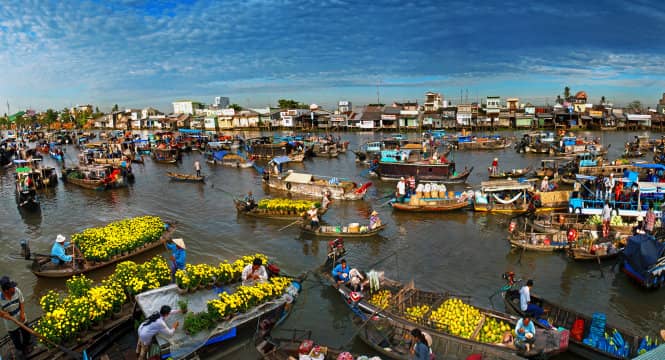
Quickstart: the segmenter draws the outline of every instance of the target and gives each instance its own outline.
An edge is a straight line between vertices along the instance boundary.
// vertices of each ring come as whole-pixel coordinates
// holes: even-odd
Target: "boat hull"
[[[386,180],[390,181],[398,180],[403,177],[406,178],[413,175],[418,181],[434,181],[444,183],[465,183],[473,168],[467,169],[455,176],[455,163],[441,164],[417,163],[396,163],[380,162],[375,171],[381,180]]]
[[[320,197],[327,191],[331,194],[331,198],[341,200],[361,200],[364,196],[366,192],[366,189],[353,187],[349,188],[343,186],[331,184],[321,184],[312,182],[306,183],[287,182],[282,178],[275,176],[270,176],[267,180],[263,180],[270,188],[283,191],[321,198]]]
[[[301,226],[301,231],[306,234],[313,235],[319,237],[331,237],[354,238],[371,237],[377,235],[381,231],[385,229],[385,225],[381,225],[381,226],[375,229],[364,232],[327,232],[322,231],[320,226],[318,230],[311,230],[308,225],[304,225],[306,226]]]
[[[391,204],[392,208],[397,211],[414,212],[443,212],[459,210],[464,209],[469,207],[469,203],[465,201],[460,202],[456,200],[446,200],[445,202],[439,201],[435,201],[436,205],[414,205],[407,203],[398,203],[396,202]]]

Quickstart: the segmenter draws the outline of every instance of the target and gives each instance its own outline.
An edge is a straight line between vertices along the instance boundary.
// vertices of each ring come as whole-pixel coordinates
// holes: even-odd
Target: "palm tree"
[[[605,96],[601,96],[601,105],[604,105],[606,101],[606,100]]]
[[[570,96],[570,89],[567,85],[564,89],[564,99],[567,101]]]

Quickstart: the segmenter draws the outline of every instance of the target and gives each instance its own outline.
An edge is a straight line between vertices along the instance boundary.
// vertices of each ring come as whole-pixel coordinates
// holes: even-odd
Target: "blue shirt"
[[[185,249],[179,248],[178,248],[176,244],[172,243],[167,243],[166,246],[168,249],[172,251],[172,254],[175,259],[176,270],[180,269],[184,270],[185,267],[186,253]]]
[[[60,243],[56,242],[53,246],[51,252],[51,262],[55,264],[61,264],[72,261],[72,256],[66,255],[65,251],[65,247],[69,246],[69,242],[65,242],[64,245]]]
[[[525,334],[529,333],[533,334],[535,337],[535,329],[534,324],[532,319],[527,326],[523,325],[523,319],[519,319],[517,323],[515,330],[517,338],[517,339],[521,340],[525,340],[526,338]],[[520,333],[519,331],[520,329],[524,329],[524,333]]]
[[[428,347],[423,343],[419,341],[418,341],[416,345],[414,351],[415,349],[414,359],[417,360],[429,360],[430,358],[430,352]]]
[[[341,263],[335,266],[332,272],[333,277],[337,277],[339,279],[348,280],[349,278],[349,273],[350,269],[347,265],[344,269]],[[339,273],[346,274],[346,277],[343,276]]]

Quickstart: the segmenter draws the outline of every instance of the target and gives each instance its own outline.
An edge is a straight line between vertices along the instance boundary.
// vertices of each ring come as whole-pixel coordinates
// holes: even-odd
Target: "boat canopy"
[[[288,175],[284,180],[285,182],[298,183],[307,184],[311,182],[312,180],[312,175],[310,174],[298,173],[293,172],[288,174]]]
[[[186,134],[201,134],[203,131],[199,129],[190,129],[180,128],[177,130],[181,133]]]
[[[228,153],[229,152],[225,150],[221,150],[213,153],[213,158],[216,160],[222,160]]]
[[[292,160],[287,156],[279,156],[274,158],[270,161],[276,164],[280,165],[288,162]]]
[[[650,267],[658,262],[658,259],[665,255],[665,244],[658,242],[652,235],[638,234],[628,238],[627,244],[624,250],[624,254],[632,267],[636,270],[642,272],[646,271]]]
[[[529,190],[533,188],[532,184],[526,180],[522,181],[518,180],[501,180],[499,181],[485,181],[481,182],[481,190],[485,192],[496,192],[510,190]]]
[[[649,182],[638,182],[638,188],[641,194],[646,193],[665,193],[665,183]]]
[[[410,156],[411,150],[406,149],[408,150],[382,150],[381,153],[381,162],[400,162],[402,154],[405,154],[407,159]]]
[[[640,168],[654,169],[659,170],[665,170],[665,165],[661,164],[651,163],[633,163],[633,166]]]

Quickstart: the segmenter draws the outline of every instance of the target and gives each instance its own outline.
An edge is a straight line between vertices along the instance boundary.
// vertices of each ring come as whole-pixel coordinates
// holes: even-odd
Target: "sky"
[[[454,103],[483,100],[485,96],[518,97],[522,103],[551,104],[567,85],[573,93],[584,89],[593,103],[603,97],[619,106],[635,100],[653,106],[665,91],[665,2],[641,0],[548,1],[348,0],[220,0],[214,1],[180,0],[143,1],[139,0],[0,0],[0,113],[22,109],[60,109],[81,104],[92,104],[107,112],[116,103],[122,108],[155,107],[168,113],[174,100],[189,99],[211,104],[215,96],[227,96],[234,103],[247,107],[275,106],[280,98],[318,104],[331,110],[339,100],[350,100],[354,105],[409,100],[423,102],[425,91],[436,91]]]

